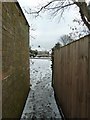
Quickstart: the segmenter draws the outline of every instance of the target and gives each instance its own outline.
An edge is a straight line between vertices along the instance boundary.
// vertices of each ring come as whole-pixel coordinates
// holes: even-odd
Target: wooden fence
[[[55,48],[53,52],[53,58],[52,56],[53,62],[53,67],[52,65],[53,73],[53,87],[55,91],[55,93],[58,103],[62,110],[66,118],[90,118],[90,35],[89,35],[82,38],[81,39],[67,45],[63,47],[59,48]]]

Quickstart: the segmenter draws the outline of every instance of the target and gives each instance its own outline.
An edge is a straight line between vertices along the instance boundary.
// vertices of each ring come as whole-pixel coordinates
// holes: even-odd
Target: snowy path
[[[22,118],[26,119],[29,118],[27,119],[32,119],[32,118],[36,120],[41,118],[42,119],[47,120],[47,118],[51,120],[52,119],[60,118],[59,119],[61,120],[61,117],[59,112],[55,101],[54,96],[53,88],[51,86],[51,78],[52,80],[51,76],[52,72],[51,74],[51,61],[48,59],[32,59],[30,63],[30,71],[31,85],[32,83],[31,89],[28,96],[24,110],[22,116]]]

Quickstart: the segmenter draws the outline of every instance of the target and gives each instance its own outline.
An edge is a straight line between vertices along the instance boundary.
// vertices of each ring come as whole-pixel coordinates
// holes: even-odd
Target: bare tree
[[[76,23],[74,24],[71,26],[70,25],[71,32],[69,34],[70,37],[74,39],[79,39],[79,38],[84,36],[90,34],[90,32],[85,25],[82,20],[78,19],[79,18],[75,18],[74,20],[73,18],[73,23]],[[77,26],[78,26],[78,27],[77,28]]]
[[[64,45],[66,45],[71,42],[74,41],[69,35],[62,35],[61,37],[60,35],[59,41]]]
[[[34,24],[31,24],[30,31],[32,32],[36,31],[36,28],[32,25]],[[33,39],[37,38],[35,36],[35,34],[33,35],[34,34],[30,34],[30,37]]]
[[[39,16],[40,12],[42,11],[46,11],[46,10],[51,12],[53,17],[57,16],[58,14],[61,18],[63,14],[66,9],[73,5],[75,5],[79,8],[79,12],[82,20],[89,30],[90,32],[90,5],[87,6],[86,2],[84,1],[86,0],[78,0],[78,2],[75,0],[52,0],[45,5],[41,6],[41,9],[39,6],[39,10],[35,11],[31,11],[31,8],[29,12],[25,10],[27,12],[25,13],[32,14],[36,14],[34,15]]]

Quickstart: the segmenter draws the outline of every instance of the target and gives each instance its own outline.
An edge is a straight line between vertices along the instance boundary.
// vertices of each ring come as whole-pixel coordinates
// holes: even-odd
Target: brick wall
[[[25,19],[19,6],[18,3],[10,2],[11,3],[7,2],[8,3],[3,2],[2,5],[2,114],[3,118],[19,118],[21,114],[28,92],[29,88],[29,46],[29,27],[26,20]]]

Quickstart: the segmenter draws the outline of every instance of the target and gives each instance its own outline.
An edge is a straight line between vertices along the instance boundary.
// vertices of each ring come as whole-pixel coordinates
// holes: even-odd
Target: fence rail
[[[64,114],[66,118],[90,118],[90,35],[89,35],[87,36],[86,36],[77,41],[76,41],[65,46],[60,48],[55,48],[52,55],[53,65],[52,67],[53,71],[53,85],[57,99],[58,103],[61,107]]]

